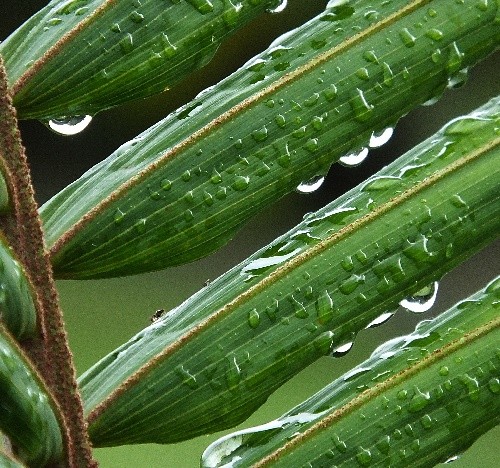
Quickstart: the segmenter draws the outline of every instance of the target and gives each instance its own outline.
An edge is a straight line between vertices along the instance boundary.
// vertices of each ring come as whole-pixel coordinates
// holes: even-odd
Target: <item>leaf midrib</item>
[[[73,236],[88,223],[92,221],[98,214],[106,209],[110,204],[133,186],[137,185],[153,171],[164,165],[170,160],[200,140],[214,128],[233,119],[236,115],[240,114],[248,108],[257,104],[276,91],[297,80],[305,74],[359,43],[369,36],[387,27],[421,7],[432,0],[413,0],[411,3],[380,21],[369,26],[364,30],[317,56],[309,62],[300,66],[291,72],[284,75],[260,91],[247,98],[240,103],[234,106],[216,118],[170,149],[135,176],[130,179],[101,201],[92,209],[84,215],[56,241],[50,249],[50,256],[54,257]]]

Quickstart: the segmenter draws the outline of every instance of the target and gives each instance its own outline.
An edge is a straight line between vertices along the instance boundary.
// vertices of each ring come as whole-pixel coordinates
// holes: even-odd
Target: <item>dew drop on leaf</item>
[[[372,148],[376,148],[380,147],[389,141],[393,134],[393,129],[392,127],[388,127],[380,132],[373,132],[370,138],[369,143],[369,147]]]
[[[296,191],[299,193],[306,194],[311,193],[317,190],[323,183],[326,177],[322,176],[315,176],[307,181],[303,182],[297,186]]]
[[[339,163],[347,167],[355,167],[361,164],[367,157],[369,152],[368,148],[362,148],[360,151],[347,154],[343,156],[339,159]]]
[[[413,295],[408,297],[400,302],[401,306],[412,312],[419,313],[425,312],[429,310],[433,305],[437,296],[438,288],[438,282],[433,282],[432,284],[422,289]]]
[[[55,119],[51,119],[47,122],[47,126],[56,133],[61,135],[68,136],[74,135],[79,133],[83,131],[90,123],[93,118],[89,115],[85,115],[83,116],[63,117]]]
[[[280,0],[278,4],[274,7],[268,9],[267,11],[270,13],[279,13],[283,11],[284,11],[287,6],[287,1],[289,0]]]

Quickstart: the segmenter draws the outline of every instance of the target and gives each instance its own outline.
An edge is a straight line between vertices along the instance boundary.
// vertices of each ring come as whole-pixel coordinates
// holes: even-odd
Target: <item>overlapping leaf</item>
[[[232,426],[246,418],[279,386],[318,357],[353,339],[356,333],[382,314],[394,309],[403,298],[435,280],[496,236],[500,227],[498,165],[494,164],[500,153],[498,136],[499,100],[495,99],[473,114],[457,120],[367,181],[318,212],[310,215],[297,227],[231,270],[99,362],[80,378],[91,438],[97,446],[152,442],[172,442]]]
[[[49,463],[59,461],[63,452],[61,431],[51,398],[33,370],[24,357],[17,346],[0,325],[0,428],[3,433],[8,436],[12,443],[16,447],[17,455],[21,460],[31,466],[44,466]],[[12,461],[12,466],[20,466]]]
[[[380,346],[370,358],[330,384],[306,401],[270,423],[226,436],[210,446],[203,455],[202,466],[208,468],[223,466],[309,466],[314,467],[337,466],[433,466],[463,452],[480,435],[500,422],[500,357],[497,351],[500,334],[498,307],[500,296],[500,277],[487,287],[431,321],[421,322],[414,333],[393,340]]]
[[[333,8],[292,33],[286,35],[242,69],[122,147],[44,205],[41,210],[56,276],[68,278],[88,278],[133,274],[187,262],[208,254],[229,240],[237,229],[261,208],[292,190],[303,181],[326,173],[331,163],[343,155],[367,145],[373,132],[395,124],[396,120],[418,104],[440,94],[461,70],[496,48],[500,42],[497,28],[493,27],[499,4],[491,3],[481,10],[470,2],[460,3],[450,0],[422,1],[384,2],[374,11],[372,2],[361,0]]]
[[[21,118],[58,119],[96,113],[101,110],[130,100],[160,92],[179,81],[190,72],[205,65],[212,57],[223,39],[267,9],[276,7],[280,0],[189,0],[185,2],[170,0],[115,1],[111,0],[52,0],[49,4],[20,27],[0,45],[0,52],[4,57],[18,113]]]
[[[33,298],[34,292],[22,266],[13,256],[12,250],[8,246],[2,235],[0,235],[0,319],[17,339],[25,339],[31,337],[35,334],[37,327],[37,316]]]

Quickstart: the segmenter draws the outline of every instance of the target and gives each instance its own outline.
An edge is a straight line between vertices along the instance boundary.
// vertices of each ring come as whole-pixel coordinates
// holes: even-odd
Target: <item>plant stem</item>
[[[28,164],[17,123],[16,114],[8,88],[6,74],[2,59],[0,56],[0,166],[8,183],[11,210],[0,217],[0,226],[11,246],[22,263],[31,282],[36,295],[35,302],[37,307],[39,335],[20,344],[33,361],[59,405],[61,412],[60,416],[65,434],[66,456],[63,466],[77,467],[98,466],[93,459],[83,414],[81,398],[77,387],[72,355],[68,345],[62,313],[49,259],[45,247],[41,221],[39,217]]]

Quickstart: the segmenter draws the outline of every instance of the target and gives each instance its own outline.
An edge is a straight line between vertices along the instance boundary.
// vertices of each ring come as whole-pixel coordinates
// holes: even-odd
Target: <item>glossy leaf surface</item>
[[[500,337],[500,320],[498,314],[500,295],[500,277],[486,288],[432,320],[421,322],[413,334],[394,339],[380,346],[371,357],[277,420],[224,437],[210,446],[203,455],[202,464],[204,468],[226,466],[309,466],[314,467],[339,466],[431,466],[449,459],[467,449],[475,439],[500,422],[500,358],[497,348]]]
[[[0,44],[0,52],[4,57],[15,102],[20,118],[61,119],[94,114],[103,109],[128,101],[160,92],[179,81],[190,72],[205,65],[215,53],[221,40],[269,8],[276,7],[279,0],[191,0],[185,1],[157,0],[125,1],[103,0],[53,0]]]
[[[53,402],[29,364],[7,333],[0,326],[0,429],[11,441],[16,448],[18,457],[30,466],[41,466],[60,460],[62,453],[62,439],[61,432],[57,418],[53,408]]]
[[[392,126],[413,107],[440,94],[461,70],[499,46],[498,28],[494,27],[499,5],[491,2],[482,11],[470,2],[458,3],[453,0],[436,0],[431,10],[425,1],[406,1],[385,2],[374,12],[371,1],[353,2],[354,7],[337,6],[281,39],[235,74],[203,93],[192,102],[123,146],[45,204],[41,210],[56,275],[62,278],[90,278],[125,275],[161,269],[193,260],[211,253],[229,240],[240,226],[259,210],[314,177],[324,175],[334,161],[367,145],[373,132]],[[408,33],[415,40],[408,44]],[[437,29],[443,34],[437,40]]]
[[[395,309],[401,300],[437,279],[496,236],[500,227],[498,166],[493,163],[500,155],[498,135],[499,100],[495,99],[473,114],[458,119],[367,181],[316,213],[308,215],[300,225],[219,278],[106,357],[83,375],[80,380],[92,440],[98,446],[151,442],[172,442],[229,427],[245,419],[278,387],[317,358],[352,340],[358,331],[383,314]]]
[[[25,339],[33,336],[37,328],[37,318],[36,311],[33,299],[34,292],[26,276],[24,269],[17,259],[14,258],[11,250],[2,236],[0,236],[0,319],[17,339]]]

